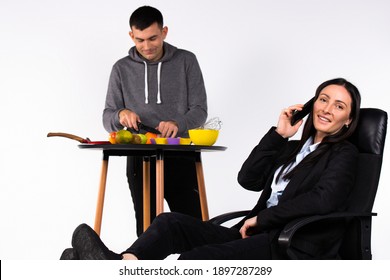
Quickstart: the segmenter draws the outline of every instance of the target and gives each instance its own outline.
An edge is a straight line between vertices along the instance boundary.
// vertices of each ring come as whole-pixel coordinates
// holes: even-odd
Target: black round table
[[[183,154],[193,154],[196,162],[196,169],[202,215],[202,220],[208,220],[209,217],[203,170],[201,158],[201,152],[225,151],[227,148],[223,146],[177,145],[137,144],[81,144],[77,146],[81,149],[100,150],[103,152],[103,158],[97,204],[95,218],[94,230],[100,235],[104,202],[109,156],[143,156],[143,168],[144,174],[143,178],[144,210],[144,231],[150,224],[150,157],[156,157],[156,216],[164,211],[164,155],[172,155],[179,156]]]

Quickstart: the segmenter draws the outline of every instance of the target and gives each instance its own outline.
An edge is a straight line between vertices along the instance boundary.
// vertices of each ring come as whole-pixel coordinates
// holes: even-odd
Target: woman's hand
[[[297,104],[284,109],[282,111],[279,117],[278,123],[277,125],[276,132],[280,134],[281,136],[285,138],[289,138],[295,135],[299,128],[302,124],[303,120],[298,121],[293,127],[291,124],[291,119],[294,111],[296,110],[300,111],[303,107],[303,104]]]
[[[257,224],[257,216],[250,218],[245,221],[244,224],[239,231],[243,239],[248,237],[251,235],[248,235],[248,229],[255,227]]]

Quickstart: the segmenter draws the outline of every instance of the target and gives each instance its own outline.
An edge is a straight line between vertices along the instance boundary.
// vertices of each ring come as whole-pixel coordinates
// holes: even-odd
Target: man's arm
[[[108,132],[117,131],[123,128],[124,125],[121,124],[119,114],[125,108],[121,86],[121,82],[117,71],[115,67],[113,67],[110,75],[108,88],[106,97],[105,106],[103,113],[103,126]]]

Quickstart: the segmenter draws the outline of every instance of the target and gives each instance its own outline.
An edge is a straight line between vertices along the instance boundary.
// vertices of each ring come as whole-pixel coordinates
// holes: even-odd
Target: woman
[[[294,111],[302,109],[303,105],[293,105],[283,110],[280,115],[277,127],[272,127],[250,154],[238,174],[238,181],[244,188],[255,191],[262,191],[260,198],[250,213],[238,224],[229,228],[207,222],[203,222],[189,216],[177,213],[164,213],[158,216],[152,224],[134,243],[130,248],[120,254],[112,253],[89,226],[82,224],[74,232],[72,242],[73,248],[65,250],[61,259],[163,259],[170,254],[181,253],[179,259],[280,259],[286,257],[278,252],[277,237],[285,225],[292,220],[304,216],[342,211],[354,182],[358,151],[355,146],[346,140],[356,128],[360,109],[360,93],[356,87],[344,79],[339,78],[324,82],[317,89],[312,110],[305,124],[300,142],[287,140],[296,134],[303,121],[301,120],[292,126],[290,122]],[[292,246],[296,254],[306,259],[337,258],[337,252],[344,229],[344,221],[323,225],[319,234],[300,234]]]

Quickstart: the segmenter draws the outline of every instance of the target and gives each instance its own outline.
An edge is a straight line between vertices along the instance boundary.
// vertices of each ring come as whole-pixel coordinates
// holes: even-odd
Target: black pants
[[[195,154],[190,154],[178,157],[172,157],[167,154],[164,158],[164,196],[172,212],[179,212],[201,219],[201,212],[197,181],[195,162]],[[136,218],[137,232],[138,237],[143,231],[143,157],[128,157],[127,162],[127,177],[133,201]],[[155,218],[156,208],[156,192],[156,172],[155,167],[156,163],[154,157],[151,157],[150,168],[151,207],[150,211],[151,215],[151,222]]]
[[[177,213],[161,213],[154,221],[151,225],[133,244],[125,253],[132,253],[142,260],[150,260],[163,259],[171,254],[177,253],[181,254],[179,259],[196,260],[205,260],[209,259],[218,260],[228,259],[233,260],[239,260],[271,259],[269,237],[267,233],[258,234],[242,240],[239,230],[235,228],[229,228],[196,219],[190,216]]]

